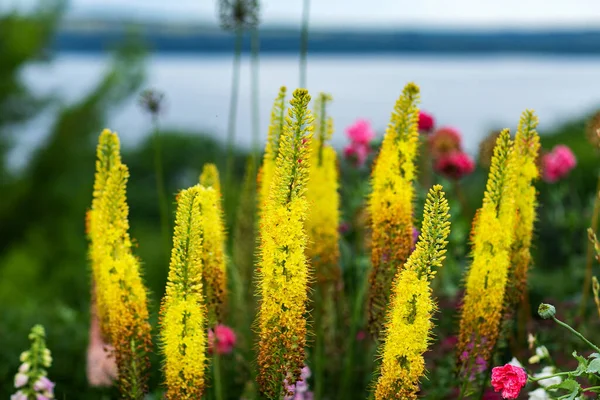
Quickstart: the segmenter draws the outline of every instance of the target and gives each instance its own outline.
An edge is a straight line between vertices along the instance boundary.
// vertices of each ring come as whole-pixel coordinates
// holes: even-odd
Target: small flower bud
[[[538,314],[544,319],[549,319],[554,317],[556,313],[556,311],[555,307],[549,304],[541,303],[538,309]]]

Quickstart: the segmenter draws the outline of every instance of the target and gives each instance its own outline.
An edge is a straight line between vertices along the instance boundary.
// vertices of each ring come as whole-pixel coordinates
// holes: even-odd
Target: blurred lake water
[[[600,106],[600,57],[488,56],[405,56],[401,55],[379,56],[319,56],[309,56],[308,89],[314,95],[323,90],[333,95],[334,101],[329,109],[337,129],[333,139],[335,147],[342,147],[346,142],[344,130],[358,118],[365,118],[371,121],[378,134],[382,134],[388,122],[393,106],[405,83],[413,81],[420,85],[422,93],[421,108],[435,115],[438,125],[452,125],[463,132],[466,150],[475,152],[479,141],[492,129],[507,127],[514,129],[523,110],[530,107],[538,113],[542,128],[549,128],[570,118],[582,116]],[[167,107],[161,125],[196,131],[203,131],[224,139],[227,123],[231,76],[231,57],[220,55],[156,55],[148,59],[148,77],[145,87],[154,88],[166,93]],[[24,71],[25,80],[40,93],[54,93],[72,102],[78,99],[97,83],[108,64],[108,58],[100,55],[65,54],[57,56],[51,63],[33,66]],[[262,56],[260,68],[260,121],[262,138],[266,138],[271,106],[280,86],[286,85],[290,91],[297,86],[299,75],[297,57],[285,56]],[[135,145],[149,130],[149,120],[137,106],[137,99],[133,99],[111,116],[108,127],[119,132],[125,145]],[[251,143],[250,73],[249,58],[243,57],[237,132],[238,145],[246,147]],[[25,127],[18,140],[19,146],[13,158],[18,164],[46,134],[48,119],[41,118]]]

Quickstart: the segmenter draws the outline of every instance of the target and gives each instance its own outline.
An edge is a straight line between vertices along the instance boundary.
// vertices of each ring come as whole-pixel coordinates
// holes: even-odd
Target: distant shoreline
[[[493,32],[419,31],[378,32],[332,31],[312,31],[309,40],[309,49],[310,53],[335,54],[431,54],[440,55],[463,54],[534,54],[557,55],[600,55],[600,31]],[[232,53],[234,45],[233,35],[216,29],[207,29],[197,32],[142,28],[136,30],[136,36],[154,53],[202,53],[207,54]],[[127,29],[64,29],[59,31],[53,42],[53,49],[62,52],[96,53],[105,51],[113,47],[127,37]],[[276,54],[290,54],[299,52],[299,32],[288,30],[270,29],[261,32],[261,53]],[[250,40],[246,34],[243,45],[243,52],[247,53],[250,49]]]

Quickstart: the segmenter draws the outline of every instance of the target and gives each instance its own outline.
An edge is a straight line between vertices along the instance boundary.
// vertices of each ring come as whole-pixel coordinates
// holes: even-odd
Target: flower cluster
[[[257,381],[261,394],[268,399],[277,399],[287,394],[282,382],[287,376],[290,381],[297,381],[305,361],[305,349],[307,329],[306,319],[308,295],[309,269],[306,255],[307,239],[304,224],[310,208],[305,194],[309,177],[312,145],[313,118],[308,108],[310,97],[306,89],[296,89],[293,95],[281,138],[268,198],[263,206],[260,224],[260,242],[257,285],[261,300],[256,324],[259,330],[258,358],[257,362],[259,370]]]
[[[46,368],[50,367],[52,363],[52,359],[50,351],[46,348],[45,341],[45,333],[44,329],[41,325],[37,325],[32,328],[29,338],[31,342],[31,346],[29,350],[22,353],[20,357],[21,364],[14,378],[14,387],[19,390],[11,396],[11,400],[27,400],[33,397],[37,400],[47,400],[54,399],[54,384],[47,376]]]
[[[216,198],[214,189],[197,185],[179,193],[177,197],[178,204],[173,239],[173,246],[166,290],[161,306],[160,315],[160,332],[162,347],[165,357],[164,369],[167,390],[166,399],[193,399],[201,397],[205,387],[206,341],[207,313],[203,294],[202,271],[203,250],[202,233],[202,217],[201,210],[202,198],[208,194]]]
[[[420,111],[419,114],[418,126],[419,132],[428,134],[432,132],[435,126],[435,121],[433,115],[423,111]]]
[[[546,182],[553,183],[558,181],[568,175],[571,170],[576,166],[577,162],[575,157],[570,148],[565,145],[556,145],[550,153],[544,155],[542,159],[543,178]]]
[[[435,170],[439,173],[451,179],[457,180],[472,173],[475,167],[474,161],[462,148],[462,138],[460,132],[454,128],[448,127],[442,127],[429,136],[428,140],[429,150],[431,155]]]
[[[289,394],[284,396],[284,400],[313,400],[313,393],[309,390],[308,379],[311,375],[311,372],[308,366],[305,365],[301,370],[300,379],[294,384],[288,384],[287,377],[285,381],[284,379],[284,384]]]
[[[424,373],[425,368],[423,355],[427,350],[431,339],[433,324],[432,319],[436,306],[431,294],[430,283],[436,273],[435,268],[440,268],[445,257],[447,238],[450,232],[449,207],[441,186],[436,184],[429,192],[424,209],[422,232],[414,250],[402,270],[398,272],[394,281],[393,293],[387,315],[384,333],[384,343],[382,349],[382,362],[380,374],[374,395],[377,400],[400,399],[417,399],[418,381]]]
[[[375,136],[375,133],[370,124],[369,121],[363,119],[359,119],[351,126],[346,129],[346,133],[351,142],[351,143],[344,148],[344,153],[345,157],[353,162],[355,166],[360,167],[364,165],[371,151],[370,142]]]
[[[488,362],[499,333],[499,325],[504,307],[505,295],[509,274],[511,249],[514,233],[508,227],[514,226],[515,216],[515,177],[513,156],[513,144],[507,129],[498,138],[486,187],[483,204],[474,222],[473,245],[473,262],[466,279],[466,289],[460,323],[460,331],[458,347],[459,355],[466,351],[470,352],[470,360],[461,362],[462,369],[467,368],[479,355]]]
[[[378,336],[384,323],[386,310],[394,278],[402,268],[410,253],[413,245],[413,201],[415,194],[413,183],[416,177],[416,156],[418,144],[418,114],[419,87],[413,83],[408,83],[395,105],[378,157],[375,162],[371,179],[372,193],[369,199],[369,212],[371,220],[371,255],[372,267],[369,277],[368,308],[368,322],[372,336]]]

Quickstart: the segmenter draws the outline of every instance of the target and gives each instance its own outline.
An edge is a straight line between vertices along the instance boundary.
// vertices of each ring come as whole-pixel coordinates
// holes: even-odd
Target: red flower
[[[496,392],[501,392],[503,399],[516,399],[518,396],[520,391],[525,385],[527,381],[527,375],[523,368],[514,366],[510,364],[507,364],[501,367],[494,367],[492,370],[492,377],[491,382],[493,387]]]
[[[364,165],[367,159],[369,151],[370,150],[367,144],[365,144],[358,142],[353,142],[344,148],[344,153],[345,157],[353,161],[354,165],[360,167]]]
[[[461,151],[453,151],[438,158],[435,164],[435,170],[443,175],[452,179],[459,179],[473,172],[475,166],[474,162],[469,155]]]
[[[462,147],[462,138],[460,133],[457,129],[450,127],[442,127],[429,136],[428,139],[431,155],[435,159],[454,151],[460,151]]]
[[[208,339],[209,353],[213,354],[212,353],[215,346],[215,335],[216,337],[216,350],[218,354],[227,354],[232,352],[236,342],[236,336],[233,330],[227,326],[220,324],[215,327],[214,332],[211,330],[208,331]]]
[[[429,133],[433,130],[435,123],[435,121],[432,115],[422,111],[420,111],[419,115],[418,128],[420,132],[424,132]]]

